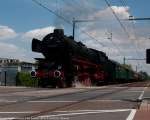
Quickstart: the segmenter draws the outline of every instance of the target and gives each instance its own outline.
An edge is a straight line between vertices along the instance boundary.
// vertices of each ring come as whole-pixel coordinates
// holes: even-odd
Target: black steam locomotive
[[[63,29],[55,29],[54,32],[47,35],[42,39],[42,41],[35,39],[32,40],[32,51],[41,53],[46,57],[44,58],[35,58],[38,62],[38,68],[36,71],[36,77],[39,78],[39,85],[43,87],[49,86],[54,87],[67,87],[74,86],[76,82],[77,83],[87,86],[98,85],[100,85],[104,83],[112,83],[121,80],[125,81],[134,80],[136,77],[134,72],[128,69],[123,67],[119,64],[113,61],[109,60],[105,53],[94,49],[88,48],[82,43],[81,42],[77,42],[70,37],[65,36],[64,33]]]

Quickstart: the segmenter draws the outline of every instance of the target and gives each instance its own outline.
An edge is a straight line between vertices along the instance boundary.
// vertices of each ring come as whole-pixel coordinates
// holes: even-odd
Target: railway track
[[[128,89],[129,88],[119,88],[119,90],[117,89],[118,90],[114,90],[108,93],[105,93],[101,95],[97,95],[93,97],[86,98],[72,103],[69,103],[65,105],[61,105],[57,107],[54,108],[41,111],[38,113],[34,113],[27,116],[23,116],[23,119],[25,119],[32,118],[30,119],[34,118],[38,118],[36,117],[41,116],[47,113],[58,111],[63,108],[73,107],[74,106],[88,101],[93,100],[99,97],[103,97],[109,95],[111,95],[118,92],[118,93],[124,91]],[[16,119],[14,120],[18,120],[20,119]],[[85,91],[88,92],[90,91]],[[96,91],[95,89],[94,91]]]
[[[101,89],[102,90],[106,88],[97,88],[95,89],[87,89],[82,91],[67,93],[54,95],[43,97],[32,97],[31,99],[19,100],[15,102],[9,103],[4,104],[0,105],[0,107],[8,106],[17,104],[21,104],[29,101],[33,101],[45,99],[53,98],[62,96],[75,95],[76,94],[89,92],[99,90]],[[22,92],[24,91],[14,91],[16,92],[12,92],[9,94],[15,93]]]
[[[26,119],[35,118],[35,119],[46,114],[51,114],[62,109],[62,108],[67,109],[68,107],[72,109],[73,107],[81,105],[89,102],[90,101],[94,101],[94,99],[99,98],[106,98],[113,95],[118,94],[123,94],[120,92],[124,92],[123,93],[127,90],[131,88],[132,87],[127,87],[131,85],[131,84],[121,84],[117,85],[111,85],[99,88],[85,89],[81,88],[84,90],[82,91],[76,91],[69,93],[63,93],[55,95],[45,96],[39,97],[35,96],[31,98],[31,96],[29,96],[29,99],[18,100],[18,101],[11,103],[1,104],[0,107],[1,111],[4,108],[11,108],[15,107],[15,106],[32,105],[31,103],[35,103],[34,106],[39,104],[35,101],[42,101],[46,99],[49,101],[50,99],[50,104],[53,100],[55,101],[56,99],[56,101],[62,98],[68,98],[73,96],[83,96],[82,95],[84,96],[80,98],[76,100],[76,99],[74,100],[74,97],[73,98],[73,99],[71,98],[73,101],[74,102],[66,102],[62,104],[60,104],[61,102],[57,105],[56,106],[54,105],[53,107],[53,103],[49,105],[51,107],[46,107],[43,109],[39,109],[39,111],[32,113],[28,114],[24,114],[16,118],[15,120]],[[119,100],[126,103],[131,102],[135,102],[135,107],[132,109],[135,109],[139,107],[141,101],[126,99],[121,99]],[[21,92],[23,91],[15,91],[10,93],[16,93]],[[134,84],[136,83],[132,83],[132,86]],[[107,92],[101,92],[101,91],[105,91]],[[89,94],[91,95],[87,96],[85,96]],[[44,103],[45,105],[49,103]],[[11,110],[9,111],[13,110],[12,108]],[[146,83],[148,84],[150,83]],[[147,86],[149,85],[145,85]],[[108,89],[109,88],[111,89]],[[28,91],[27,92],[28,94]]]
[[[72,95],[80,93],[93,92],[91,91],[103,90],[108,88],[109,87],[115,87],[113,86],[117,87],[121,87],[119,88],[123,87],[124,90],[124,87],[134,86],[136,86],[134,85],[138,83],[127,83],[125,84],[111,85],[105,86],[101,88],[88,89],[81,91],[69,93],[60,94],[54,95],[43,97],[32,97],[32,99],[19,100],[15,102],[9,103],[4,104],[0,105],[0,107],[8,106],[11,105],[24,103],[29,101],[33,101],[45,99],[57,97],[64,96]],[[17,90],[19,91],[15,91],[9,92],[9,91],[4,93],[0,93],[2,95],[9,93],[9,94],[20,93],[25,92],[22,90]],[[31,91],[43,90],[39,88],[38,88],[33,90]],[[31,90],[26,90],[28,91],[24,91],[27,92]],[[144,85],[146,86],[145,83],[144,81]],[[98,95],[97,97],[99,97]]]
[[[45,114],[53,112],[58,111],[63,108],[73,107],[74,106],[82,103],[85,102],[96,99],[96,98],[101,97],[107,96],[109,95],[113,95],[111,94],[122,92],[130,88],[130,86],[139,87],[139,83],[140,85],[140,87],[148,87],[150,86],[150,82],[148,81],[149,82],[145,82],[141,83],[143,82],[133,83],[129,83],[117,86],[120,87],[118,91],[118,89],[116,90],[114,90],[108,93],[100,94],[102,95],[97,95],[93,97],[86,98],[76,102],[70,103],[66,105],[61,105],[61,106],[50,109],[45,110],[38,113],[32,114],[31,114],[28,116],[24,116],[24,118],[35,118],[39,116],[41,116]],[[133,109],[139,109],[140,106],[142,101],[139,101],[138,99],[136,100],[123,100],[121,101],[136,102],[137,104],[137,106]],[[90,91],[85,91],[88,92]],[[18,120],[17,118],[16,120]]]

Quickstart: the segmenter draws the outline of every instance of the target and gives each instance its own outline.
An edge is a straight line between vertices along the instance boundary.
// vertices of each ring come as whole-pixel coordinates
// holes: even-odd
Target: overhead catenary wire
[[[138,58],[140,58],[139,54],[138,56],[138,51],[140,48],[138,44],[138,42],[133,41],[133,42],[135,46],[136,53]],[[135,28],[136,30],[135,26],[134,21],[131,21],[133,32],[133,33],[136,39]],[[125,7],[127,7],[127,4],[125,0],[120,0],[121,4]],[[132,19],[130,14],[129,19],[129,20]],[[137,64],[139,64],[139,61],[137,61]],[[130,39],[130,38],[129,37],[129,39]]]
[[[74,24],[68,20],[64,17],[58,14],[47,7],[42,4],[36,0],[32,0],[33,2],[45,9],[49,12],[54,14],[55,15],[59,18],[63,20],[67,23],[71,25]],[[88,35],[90,34],[82,30],[81,32],[85,34],[90,38],[95,40],[98,41],[99,44],[101,44],[101,46],[105,47],[105,45],[92,36],[90,35]]]
[[[112,42],[113,46],[117,49],[118,53],[122,56],[124,56],[122,52],[121,52],[119,48],[115,43],[115,42],[112,41],[112,33],[111,34],[111,40],[109,39],[107,39],[111,42]],[[99,22],[101,20],[74,20],[77,22],[93,22],[91,21],[95,22]],[[63,1],[68,5],[74,7],[71,3],[64,0]],[[92,39],[95,39],[95,41],[100,42],[98,40],[93,37]],[[76,9],[81,9],[79,7]],[[94,10],[93,12],[95,12]],[[78,5],[79,5],[79,4],[78,3]],[[87,33],[87,32],[86,31],[86,33]]]
[[[121,22],[117,15],[116,14],[111,7],[111,5],[107,2],[109,1],[105,1],[110,8],[111,8],[113,13],[119,22],[124,31],[128,34],[129,37],[128,31],[127,33],[125,26],[124,28],[124,26]],[[111,42],[112,42],[112,43],[116,48],[120,54],[122,56],[126,56],[124,55],[123,54],[120,50],[119,48],[115,43],[114,41],[113,43],[112,36],[112,32],[111,34],[111,39],[107,39]]]
[[[118,51],[120,55],[124,57],[123,53],[122,52],[118,46],[117,46],[113,40],[113,34],[114,33],[110,32],[110,37],[108,37],[108,39]]]
[[[67,23],[71,25],[72,25],[72,22],[68,20],[64,17],[58,14],[52,10],[47,7],[36,0],[31,0],[37,4],[51,13],[52,13],[58,17],[59,18],[63,20]],[[90,38],[96,41],[100,44],[102,45],[100,46],[107,47],[105,45],[94,37],[90,35],[90,34],[85,31],[82,30],[81,32],[85,34]],[[115,43],[111,40],[112,44],[117,48],[120,54],[120,55],[124,56],[123,55]],[[116,18],[118,18],[118,22],[119,20],[121,25],[124,29],[124,31],[126,31],[127,33],[126,28],[124,28],[123,24],[122,24],[117,15],[116,14]],[[110,5],[109,4],[109,6],[110,6]],[[112,9],[112,8],[111,7],[111,9]],[[114,13],[115,15],[115,12]]]
[[[109,0],[104,0],[105,2],[112,12],[116,19],[119,23],[121,27],[127,35],[129,39],[130,36],[125,27],[122,23],[119,18],[116,14],[114,10],[112,9],[111,4],[107,1]]]
[[[108,7],[109,7],[116,19],[119,23],[121,27],[127,35],[130,40],[130,35],[123,24],[119,18],[116,14],[114,10],[112,9],[111,4],[107,1],[109,0],[104,0],[106,3]],[[124,7],[126,6],[126,2],[121,0],[120,0]],[[135,47],[137,57],[139,57],[138,54],[137,50],[137,46],[134,42],[136,49]],[[133,29],[134,29],[134,28],[133,27]],[[138,64],[138,61],[137,62]]]
[[[114,10],[113,11],[111,4],[107,1],[109,0],[104,0],[106,3],[108,7],[109,7],[116,19],[119,23],[122,28],[127,35],[129,39],[130,37],[130,36],[124,25],[122,23],[119,18],[116,14]]]
[[[125,1],[124,0],[120,0],[120,3],[124,6],[126,6],[127,5]]]
[[[87,32],[83,30],[80,31],[85,34],[90,38],[96,41],[104,47],[106,47],[106,45],[105,45],[94,37],[92,36]],[[81,20],[78,19],[77,21],[75,18],[73,22],[79,23],[88,22],[99,22],[99,20],[93,20],[95,19],[91,20],[93,19],[87,20],[83,20],[79,19]],[[63,2],[70,6],[74,7],[71,3],[64,0],[62,0]],[[77,3],[77,2],[76,1],[76,3]],[[79,9],[80,9],[80,8],[79,7]]]
[[[36,0],[32,0],[33,2],[45,9],[49,12],[55,15],[59,18],[63,20],[67,23],[71,25],[72,25],[72,22],[71,22],[64,17],[58,14],[47,7],[42,4]],[[90,38],[98,42],[101,46],[106,47],[106,45],[105,45],[94,37],[90,35],[90,34],[83,30],[81,32],[85,34]],[[122,57],[123,55],[117,46],[113,41],[111,41],[112,43],[116,48],[120,54]]]
[[[32,0],[33,2],[45,9],[51,13],[52,13],[58,17],[59,18],[63,20],[67,23],[72,24],[69,20],[66,19],[62,16],[58,14],[55,14],[57,13],[53,11],[39,2],[36,0]]]

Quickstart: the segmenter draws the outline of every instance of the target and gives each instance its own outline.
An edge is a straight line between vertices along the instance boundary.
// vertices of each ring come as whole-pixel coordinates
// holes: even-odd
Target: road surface
[[[36,120],[74,120],[126,120],[131,120],[135,119],[135,114],[137,120],[138,116],[136,114],[140,107],[142,103],[143,98],[147,99],[150,98],[150,92],[149,83],[143,84],[134,85],[134,83],[130,84],[120,85],[114,85],[98,87],[94,87],[88,88],[84,87],[80,88],[53,89],[47,88],[37,88],[15,87],[0,87],[0,120],[18,120],[22,119],[29,120],[31,119]]]

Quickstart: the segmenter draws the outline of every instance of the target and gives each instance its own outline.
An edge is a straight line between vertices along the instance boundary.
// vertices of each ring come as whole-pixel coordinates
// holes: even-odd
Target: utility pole
[[[1,69],[0,72],[0,85],[2,85],[1,74]]]
[[[73,40],[75,36],[75,24],[76,22],[74,17],[73,20]]]
[[[138,66],[136,64],[136,71],[137,73]]]
[[[150,17],[138,18],[134,18],[133,16],[129,16],[129,19],[125,19],[127,20],[131,20],[129,21],[135,20],[133,21],[142,20],[150,20]],[[147,58],[143,60],[146,60],[147,65],[148,64],[150,64],[150,58],[147,56],[150,56],[150,52],[148,52],[147,51],[148,50],[150,51],[150,49],[148,49],[146,51],[146,57]]]
[[[6,76],[7,78],[6,71],[4,71],[4,81],[5,79],[4,83],[5,81],[5,86],[7,86],[7,80]]]
[[[137,60],[135,61],[139,60],[141,61],[142,60],[147,60],[145,58],[143,59],[131,58],[133,59],[125,58],[124,56],[123,61],[125,62],[123,62],[125,66],[126,60]],[[138,69],[138,68],[137,64],[136,67],[136,73]]]
[[[126,58],[124,56],[123,61],[124,66],[125,64],[125,62]]]

